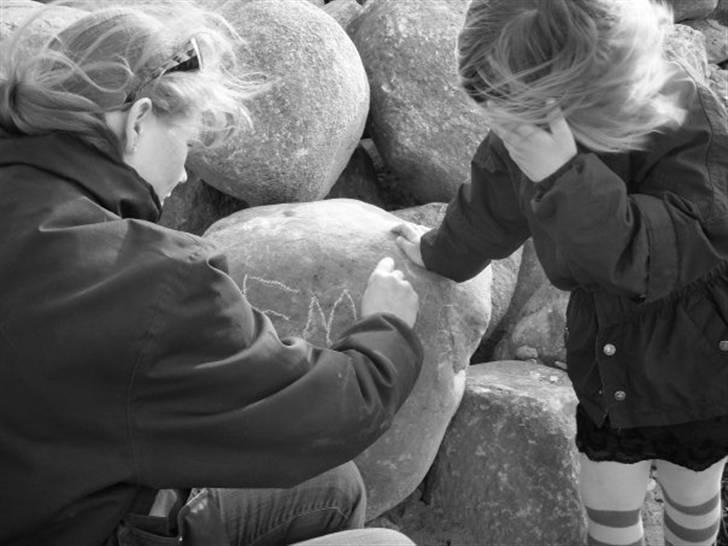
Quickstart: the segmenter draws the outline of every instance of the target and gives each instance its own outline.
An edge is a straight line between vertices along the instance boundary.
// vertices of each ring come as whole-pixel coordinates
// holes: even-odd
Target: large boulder
[[[320,345],[328,345],[359,315],[358,304],[370,273],[382,256],[391,255],[418,292],[421,306],[415,329],[424,346],[424,367],[412,394],[396,417],[390,430],[356,459],[368,489],[368,515],[370,519],[399,503],[417,487],[430,467],[449,422],[461,400],[469,357],[487,328],[491,312],[490,301],[491,275],[489,269],[469,282],[457,284],[409,263],[396,246],[390,229],[402,220],[378,207],[350,199],[331,199],[318,202],[282,204],[249,208],[213,224],[205,235],[227,253],[231,274],[251,303],[268,314],[281,336],[298,336]]]
[[[459,185],[469,177],[469,162],[477,147],[488,132],[482,112],[458,86],[455,51],[458,32],[463,24],[467,0],[428,0],[423,2],[368,1],[358,18],[352,36],[367,70],[371,91],[370,133],[386,162],[409,192],[421,203],[450,200]]]
[[[576,399],[566,374],[560,371],[516,361],[503,361],[471,366],[468,370],[466,391],[461,405],[452,421],[426,482],[430,513],[439,530],[453,529],[477,538],[473,544],[515,546],[585,544],[586,524],[577,488],[578,454],[574,444]]]
[[[340,25],[321,9],[304,0],[259,0],[252,2],[226,2],[217,8],[246,40],[239,50],[242,63],[238,70],[243,74],[254,72],[264,74],[271,88],[249,101],[254,128],[242,132],[218,149],[194,154],[190,162],[208,184],[251,205],[315,200],[323,198],[329,191],[345,167],[362,134],[369,109],[369,87],[364,68],[356,48]]]

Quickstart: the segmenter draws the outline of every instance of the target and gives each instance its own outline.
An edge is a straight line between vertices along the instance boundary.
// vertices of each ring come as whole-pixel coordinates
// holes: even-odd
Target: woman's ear
[[[124,154],[134,154],[145,124],[151,116],[152,112],[152,103],[151,99],[144,97],[134,102],[129,110],[123,127],[124,139]]]

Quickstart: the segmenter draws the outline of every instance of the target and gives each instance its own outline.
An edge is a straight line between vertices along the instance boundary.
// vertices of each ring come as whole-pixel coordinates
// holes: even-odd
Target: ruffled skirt
[[[602,426],[597,426],[579,404],[576,413],[577,434],[576,443],[578,450],[594,461],[610,461],[630,464],[645,460],[661,459],[695,471],[705,470],[728,455],[728,415],[701,421],[697,421],[667,426],[655,426],[619,429],[611,427],[608,418]]]

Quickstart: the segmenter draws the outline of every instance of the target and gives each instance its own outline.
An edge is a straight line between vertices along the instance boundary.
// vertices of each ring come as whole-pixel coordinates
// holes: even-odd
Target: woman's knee
[[[365,522],[366,502],[366,488],[360,473],[355,463],[351,461],[332,469],[314,478],[315,486],[326,492],[327,504],[331,507],[335,507],[342,514],[347,514],[347,522],[341,529],[354,529],[363,527]]]

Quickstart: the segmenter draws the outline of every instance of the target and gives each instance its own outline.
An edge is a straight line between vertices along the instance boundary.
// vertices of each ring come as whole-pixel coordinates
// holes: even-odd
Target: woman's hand
[[[425,267],[421,253],[420,246],[420,241],[423,234],[430,230],[430,228],[418,224],[406,223],[402,223],[392,228],[391,232],[397,235],[396,244],[410,260],[421,267]]]
[[[419,308],[418,296],[409,282],[405,279],[402,271],[395,269],[393,259],[385,256],[377,265],[369,277],[367,286],[361,300],[361,313],[363,317],[378,313],[387,313],[395,315],[411,327],[414,326]]]
[[[574,157],[577,153],[576,143],[570,128],[560,108],[554,107],[548,120],[549,128],[545,130],[533,125],[494,126],[490,127],[503,142],[510,156],[526,176],[532,181],[538,183],[550,176]],[[486,108],[490,110],[498,108],[489,103]]]

